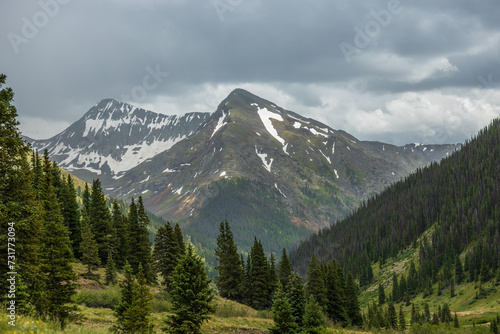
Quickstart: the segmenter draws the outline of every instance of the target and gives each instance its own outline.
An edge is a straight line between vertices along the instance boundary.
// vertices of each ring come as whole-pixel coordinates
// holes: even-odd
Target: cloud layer
[[[428,1],[395,0],[381,1],[348,1],[314,0],[310,1],[212,0],[129,1],[119,0],[96,1],[42,0],[33,3],[8,0],[0,2],[0,46],[1,72],[8,75],[7,84],[14,89],[23,132],[37,138],[52,136],[77,119],[89,108],[101,99],[110,97],[167,114],[178,114],[193,111],[213,111],[221,100],[234,88],[241,87],[296,112],[321,120],[334,128],[343,129],[365,140],[376,139],[398,144],[416,141],[439,143],[464,141],[500,113],[500,6],[494,1],[471,2],[464,0]],[[42,118],[48,126],[39,127]]]

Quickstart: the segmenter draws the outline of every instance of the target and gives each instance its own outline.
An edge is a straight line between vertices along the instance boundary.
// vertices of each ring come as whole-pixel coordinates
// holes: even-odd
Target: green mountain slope
[[[475,307],[483,308],[487,306],[498,313],[500,306],[495,299],[498,295],[496,284],[500,283],[500,120],[496,119],[456,153],[440,162],[419,170],[402,181],[395,184],[366,202],[355,212],[341,222],[310,237],[291,252],[290,260],[301,273],[305,273],[306,264],[312,253],[322,260],[336,258],[357,276],[362,287],[365,304],[377,299],[378,284],[385,286],[387,291],[392,293],[394,274],[399,283],[404,280],[405,289],[396,290],[395,301],[434,301],[445,300],[455,306],[455,310],[465,311]],[[457,296],[452,298],[452,288]]]

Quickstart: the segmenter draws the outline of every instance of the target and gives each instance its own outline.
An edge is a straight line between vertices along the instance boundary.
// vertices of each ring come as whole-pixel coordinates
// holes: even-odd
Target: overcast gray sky
[[[101,99],[110,97],[165,114],[181,114],[194,111],[214,111],[221,100],[237,87],[244,88],[285,108],[322,121],[336,129],[343,129],[363,140],[377,140],[398,144],[413,142],[437,143],[462,142],[500,115],[500,5],[498,1],[444,0],[433,1],[389,0],[374,1],[296,0],[48,0],[34,1],[2,0],[0,4],[0,72],[7,74],[7,86],[13,87],[23,133],[37,139],[48,138],[62,131]]]

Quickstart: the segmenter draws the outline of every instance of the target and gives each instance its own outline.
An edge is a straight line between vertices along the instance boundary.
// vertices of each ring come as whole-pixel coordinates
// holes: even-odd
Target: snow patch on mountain
[[[270,111],[265,108],[260,109],[258,106],[258,113],[267,131],[283,145],[285,145],[285,140],[279,136],[277,131],[274,127],[271,120],[272,119],[283,122],[283,118],[278,114]]]
[[[288,143],[286,143],[283,147],[283,151],[288,155],[290,154],[287,152]]]
[[[327,161],[331,164],[331,159],[324,154],[321,150],[318,151],[324,156]]]
[[[213,133],[212,134],[210,138],[214,138],[213,137],[217,131],[218,131],[225,125],[229,123],[225,122],[224,121],[226,117],[227,117],[229,113],[223,112],[221,117],[220,117],[216,126]]]
[[[275,183],[275,186],[276,188],[284,198],[288,198],[286,196],[277,185],[277,183]]]
[[[325,134],[318,132],[316,129],[312,128],[307,128],[310,132],[317,136],[321,135],[322,136],[328,138],[329,136]]]
[[[82,148],[71,150],[68,155],[60,164],[70,171],[82,168],[83,165],[86,170],[89,164],[94,164],[99,166],[99,168],[107,164],[114,175],[129,170],[148,159],[152,158],[158,154],[171,148],[177,142],[185,138],[185,136],[181,136],[164,141],[156,141],[149,143],[145,141],[141,143],[133,145],[127,145],[123,147],[124,152],[120,158],[115,158],[111,155],[102,155],[95,151],[89,152]],[[52,153],[52,150],[49,154],[60,154],[57,150],[57,146]]]
[[[261,153],[257,148],[257,146],[255,146],[255,151],[257,155],[258,155],[261,160],[264,167],[265,168],[270,172],[271,172],[271,166],[273,162],[273,158],[270,158],[270,162],[267,162],[267,154],[265,153]]]

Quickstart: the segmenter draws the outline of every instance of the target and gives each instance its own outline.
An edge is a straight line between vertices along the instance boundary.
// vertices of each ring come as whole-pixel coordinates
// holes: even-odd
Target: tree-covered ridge
[[[291,253],[291,261],[300,272],[304,273],[312,252],[324,260],[335,258],[358,277],[362,286],[371,280],[371,270],[370,263],[379,260],[383,263],[387,258],[396,256],[402,250],[412,245],[418,247],[417,241],[426,230],[428,234],[420,248],[420,270],[416,278],[420,284],[425,284],[427,279],[435,279],[444,265],[455,265],[457,256],[465,251],[469,269],[479,276],[482,266],[486,272],[494,273],[499,266],[500,242],[499,232],[500,228],[500,180],[499,176],[500,156],[500,120],[496,119],[473,139],[467,142],[462,149],[442,161],[419,170],[370,199],[346,219],[312,236]]]

